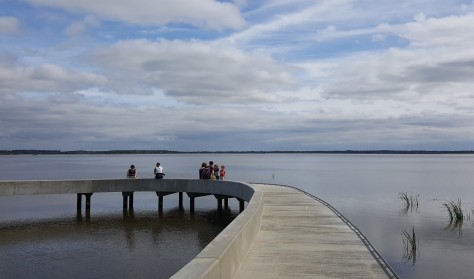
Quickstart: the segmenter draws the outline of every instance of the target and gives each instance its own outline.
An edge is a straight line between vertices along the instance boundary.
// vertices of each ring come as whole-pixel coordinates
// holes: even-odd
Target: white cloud
[[[292,76],[292,68],[278,63],[269,57],[259,53],[247,53],[233,47],[223,44],[215,44],[196,41],[162,41],[153,42],[146,40],[120,42],[110,47],[105,47],[95,52],[92,59],[97,66],[104,69],[110,79],[113,90],[125,94],[149,94],[154,90],[160,89],[167,95],[175,98],[182,102],[199,104],[216,103],[247,103],[277,101],[275,91],[291,87],[295,82]]]
[[[179,1],[169,0],[104,0],[98,1],[92,0],[80,1],[58,0],[28,0],[31,4],[49,6],[62,8],[72,12],[92,14],[101,19],[123,21],[133,24],[144,25],[165,25],[169,23],[185,23],[207,28],[218,29],[237,29],[241,28],[245,25],[245,21],[241,15],[238,7],[230,3],[211,0],[183,0]]]
[[[474,14],[467,14],[463,16],[451,16],[439,19],[417,16],[416,21],[398,25],[379,27],[373,30],[381,29],[390,32],[408,40],[409,44],[408,48],[392,48],[386,51],[355,53],[339,60],[338,72],[333,78],[326,93],[328,97],[383,99],[392,98],[421,97],[425,95],[462,94],[469,92],[474,92],[474,82],[471,78],[474,74],[474,52],[471,47],[474,43],[474,36],[470,30],[474,22]],[[456,92],[449,93],[449,88],[458,88]]]
[[[253,40],[257,40],[262,38],[268,38],[268,36],[272,36],[282,30],[289,30],[291,33],[291,28],[298,26],[307,25],[311,26],[312,25],[316,26],[316,23],[321,22],[329,16],[340,12],[343,6],[348,4],[348,0],[334,0],[332,1],[323,1],[317,4],[313,4],[312,6],[299,9],[299,10],[290,13],[278,14],[274,16],[266,22],[254,25],[238,33],[233,34],[226,39],[232,42],[245,42]]]
[[[440,18],[436,18],[416,17],[416,21],[404,25],[397,31],[399,35],[410,40],[413,46],[418,47],[434,47],[467,48],[471,46],[474,41],[474,34],[471,30],[471,28],[474,24],[474,13],[470,13],[465,15],[451,16]]]
[[[473,24],[472,3],[460,0],[366,1],[341,0],[333,1],[214,1],[154,1],[85,1],[31,0],[30,14],[56,13],[60,9],[70,11],[62,14],[60,20],[43,20],[33,27],[35,16],[31,17],[25,33],[29,44],[25,45],[23,36],[2,37],[5,43],[0,52],[0,114],[0,144],[6,148],[51,148],[70,149],[160,148],[180,150],[275,150],[421,148],[461,149],[471,146],[474,138],[474,80],[474,51],[470,49],[474,42],[470,28]],[[92,33],[78,40],[64,39],[62,30],[71,36]],[[245,27],[242,31],[233,33],[228,29]],[[180,23],[193,24],[199,28],[189,28]],[[204,28],[227,29],[223,33]],[[243,20],[238,7],[245,11]]]

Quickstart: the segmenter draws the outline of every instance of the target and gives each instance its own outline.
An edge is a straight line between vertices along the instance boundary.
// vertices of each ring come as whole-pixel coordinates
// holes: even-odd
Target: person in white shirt
[[[163,172],[163,168],[159,162],[157,162],[155,167],[154,170],[155,179],[163,179],[163,178],[165,174]]]

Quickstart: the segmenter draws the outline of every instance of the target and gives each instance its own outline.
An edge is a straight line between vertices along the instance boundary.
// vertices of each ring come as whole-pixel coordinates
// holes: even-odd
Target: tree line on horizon
[[[87,154],[208,154],[206,153],[215,154],[282,154],[286,153],[305,154],[474,154],[474,150],[456,150],[452,151],[440,150],[340,150],[318,151],[238,151],[182,151],[160,150],[118,150],[98,151],[76,150],[72,151],[50,150],[41,150],[29,149],[27,150],[0,150],[0,155],[64,155]]]

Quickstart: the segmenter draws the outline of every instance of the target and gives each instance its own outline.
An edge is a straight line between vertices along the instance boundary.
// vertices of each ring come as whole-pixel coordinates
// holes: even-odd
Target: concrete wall
[[[61,194],[76,193],[118,192],[139,191],[158,191],[181,192],[207,193],[227,195],[237,197],[249,202],[255,190],[249,185],[241,182],[228,181],[177,179],[163,179],[159,180],[153,179],[108,179],[106,180],[47,180],[25,181],[0,181],[0,196],[15,195]]]
[[[189,263],[171,278],[231,278],[235,273],[246,255],[248,250],[260,228],[260,224],[263,208],[263,194],[248,184],[242,182],[228,181],[169,179],[156,180],[152,179],[117,179],[115,180],[66,180],[50,181],[46,180],[38,181],[0,181],[0,196],[17,195],[62,194],[110,192],[147,191],[180,192],[185,192],[228,195],[239,198],[248,202],[247,208],[235,218],[233,222],[230,224]]]
[[[252,243],[255,236],[259,230],[260,226],[263,209],[263,192],[256,190],[246,209],[229,225],[190,262],[172,277],[172,279],[197,278],[215,279],[224,278],[232,278],[245,257]]]

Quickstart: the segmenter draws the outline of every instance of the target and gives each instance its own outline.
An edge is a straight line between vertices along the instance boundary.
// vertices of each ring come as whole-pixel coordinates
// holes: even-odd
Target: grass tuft
[[[400,192],[399,195],[399,199],[401,199],[404,203],[404,212],[406,213],[409,211],[407,210],[413,211],[414,208],[416,212],[417,211],[419,206],[419,198],[418,200],[419,195],[414,196],[412,195],[408,195],[408,193],[406,192]]]
[[[407,262],[411,261],[414,265],[416,263],[417,249],[417,240],[415,232],[414,227],[412,228],[412,232],[411,234],[404,230],[402,231],[403,235],[404,253],[403,257],[406,261]]]
[[[461,233],[461,228],[463,224],[464,220],[468,220],[470,219],[470,215],[469,214],[465,215],[462,209],[461,202],[461,198],[460,200],[459,198],[457,202],[451,201],[444,202],[443,205],[448,213],[449,220],[449,224],[448,227],[451,227],[453,230],[457,228]]]

